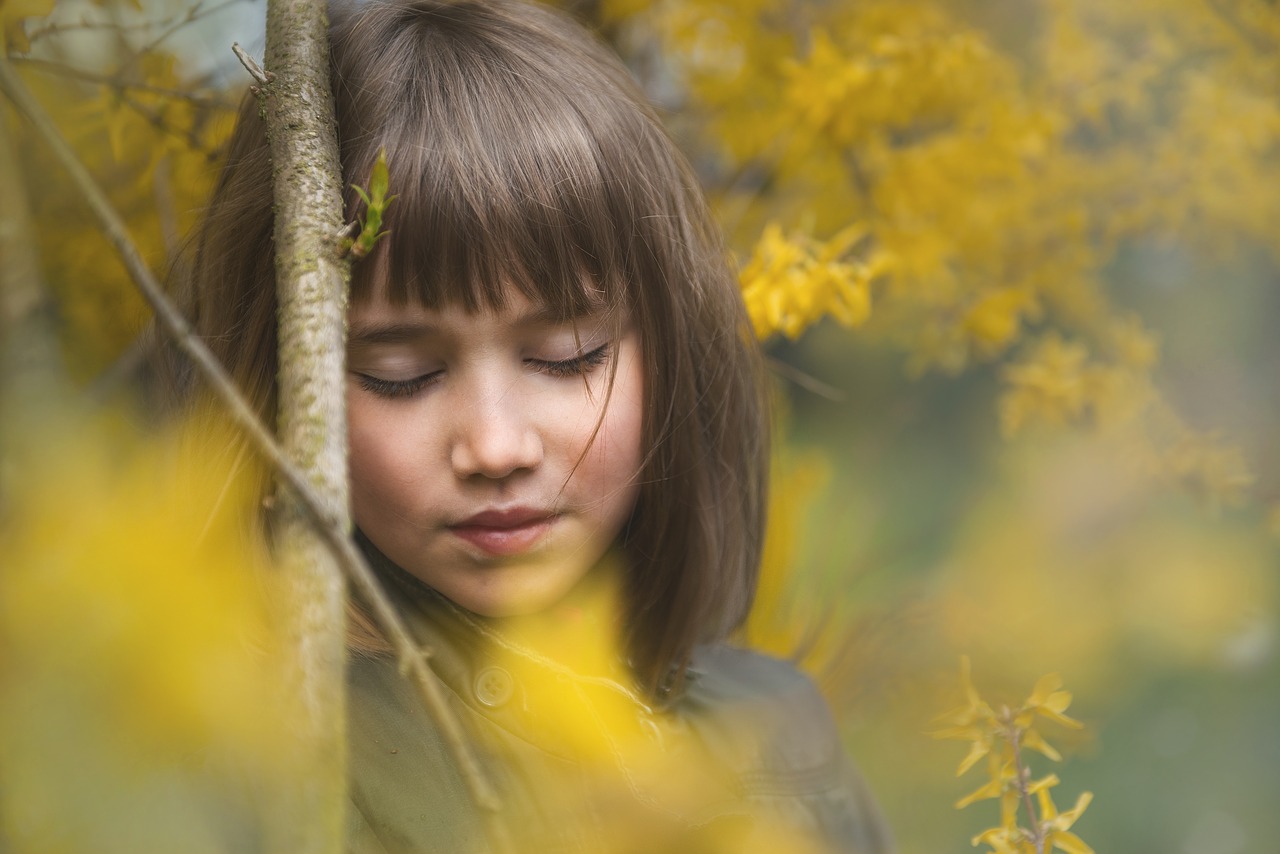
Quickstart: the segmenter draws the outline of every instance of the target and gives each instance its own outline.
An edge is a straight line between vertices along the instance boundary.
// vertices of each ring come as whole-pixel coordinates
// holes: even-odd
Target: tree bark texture
[[[266,69],[270,82],[262,89],[273,165],[278,316],[278,436],[289,457],[304,471],[327,503],[326,513],[349,529],[344,368],[348,268],[335,252],[334,239],[342,224],[341,179],[329,69],[326,0],[270,0],[267,9]],[[322,540],[287,493],[282,493],[276,528],[287,607],[285,640],[298,660],[290,693],[297,703],[298,782],[272,832],[272,849],[282,852],[339,852],[345,845],[345,696],[344,687],[345,589],[339,567]]]

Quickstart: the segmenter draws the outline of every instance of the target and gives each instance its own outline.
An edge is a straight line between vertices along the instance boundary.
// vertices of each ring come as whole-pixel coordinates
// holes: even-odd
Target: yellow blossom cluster
[[[1088,348],[1083,342],[1066,340],[1054,332],[1046,333],[1022,359],[1006,365],[1002,373],[1006,388],[1000,402],[1002,431],[1008,438],[1016,435],[1033,419],[1051,423],[1068,423],[1090,415],[1099,427],[1118,430],[1130,427],[1160,404],[1147,372],[1156,360],[1157,344],[1147,331],[1132,317],[1112,324],[1107,331],[1109,335],[1100,345],[1106,357],[1092,358]]]
[[[1059,812],[1050,791],[1061,782],[1055,773],[1033,779],[1024,751],[1035,751],[1054,761],[1061,761],[1061,755],[1036,728],[1042,718],[1071,729],[1082,729],[1082,723],[1065,715],[1073,696],[1062,688],[1061,676],[1050,673],[1039,680],[1028,698],[1016,708],[1002,706],[997,709],[981,698],[971,682],[969,659],[964,657],[960,666],[966,704],[943,717],[949,726],[932,734],[936,737],[970,742],[970,749],[960,764],[956,775],[962,775],[986,757],[988,782],[955,803],[958,809],[984,799],[1000,799],[1000,824],[973,837],[973,845],[987,844],[992,854],[1044,854],[1056,849],[1072,854],[1093,854],[1093,849],[1070,830],[1093,799],[1090,792],[1081,793],[1072,809]],[[1027,827],[1022,825],[1019,814],[1025,810]]]
[[[247,785],[277,786],[295,771],[284,745],[287,723],[296,714],[279,689],[279,674],[294,666],[281,651],[265,581],[270,575],[264,546],[243,527],[244,511],[256,500],[245,477],[227,469],[230,436],[207,428],[183,442],[139,436],[116,418],[72,416],[67,409],[61,430],[45,419],[9,420],[5,507],[0,519],[0,650],[0,830],[17,851],[169,850],[232,851],[226,837],[238,823],[258,820],[258,807],[244,792]]]
[[[771,225],[765,232],[750,259],[740,271],[742,292],[755,333],[762,341],[779,332],[793,339],[828,314],[847,327],[861,326],[871,314],[871,283],[892,267],[890,258],[882,251],[862,260],[848,258],[850,249],[866,236],[866,229],[859,225],[850,226],[824,243],[802,235],[785,236],[779,226]]]
[[[922,6],[898,11],[872,6],[868,14],[876,19],[859,26],[855,43],[837,47],[828,31],[814,30],[808,57],[787,62],[787,99],[801,125],[828,138],[833,145],[854,146],[895,133],[909,133],[923,125],[949,121],[965,111],[983,88],[996,84],[993,78],[1005,70],[992,62],[989,47],[972,33],[951,29],[943,17]]]
[[[1157,344],[1133,318],[1112,324],[1108,341],[1110,359],[1092,359],[1085,344],[1066,340],[1052,333],[1045,335],[1025,358],[1004,368],[1006,388],[1000,402],[1001,428],[1011,438],[1032,422],[1065,423],[1090,417],[1097,426],[1126,439],[1132,456],[1150,475],[1180,486],[1212,506],[1242,503],[1255,479],[1240,450],[1218,435],[1194,431],[1159,397],[1146,372],[1157,358]]]
[[[1145,0],[1120,5],[1094,0],[1032,0],[1024,19],[996,27],[967,4],[945,0],[843,3],[612,0],[599,10],[605,25],[626,28],[627,43],[656,43],[670,61],[667,74],[684,97],[676,127],[706,149],[703,159],[713,200],[746,264],[742,282],[758,332],[794,336],[847,303],[847,271],[822,263],[817,247],[858,225],[861,243],[892,259],[873,284],[875,311],[859,329],[903,351],[909,372],[957,373],[994,362],[1007,390],[999,403],[1002,431],[1011,436],[1033,421],[1129,427],[1136,445],[1153,445],[1161,478],[1240,496],[1242,478],[1188,475],[1152,420],[1168,409],[1152,376],[1158,353],[1142,323],[1114,304],[1114,262],[1125,247],[1173,243],[1209,258],[1235,253],[1243,244],[1272,254],[1280,242],[1280,147],[1279,61],[1280,8],[1257,0]],[[794,223],[807,223],[808,242],[784,238]],[[1197,473],[1223,465],[1192,464]]]
[[[1255,479],[1238,448],[1225,442],[1221,437],[1211,434],[1198,434],[1183,428],[1179,437],[1164,453],[1157,473],[1174,480],[1212,506],[1242,503]]]

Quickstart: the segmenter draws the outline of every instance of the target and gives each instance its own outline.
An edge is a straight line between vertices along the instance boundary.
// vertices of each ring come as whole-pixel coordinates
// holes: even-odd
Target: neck
[[[625,662],[626,656],[621,644],[623,620],[621,587],[622,563],[618,556],[609,554],[558,603],[535,614],[498,618],[474,618],[502,640],[521,650],[555,662],[580,674],[631,681]]]

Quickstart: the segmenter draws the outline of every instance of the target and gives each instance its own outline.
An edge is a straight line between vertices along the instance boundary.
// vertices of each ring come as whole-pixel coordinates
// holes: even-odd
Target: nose
[[[454,434],[450,450],[450,463],[456,476],[463,479],[479,476],[492,479],[501,479],[519,471],[535,469],[542,462],[544,447],[532,410],[520,396],[508,388],[493,394],[480,394],[458,405]]]

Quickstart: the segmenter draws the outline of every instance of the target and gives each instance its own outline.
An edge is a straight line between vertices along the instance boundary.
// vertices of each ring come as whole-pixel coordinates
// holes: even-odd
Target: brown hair
[[[695,643],[722,638],[745,617],[754,591],[764,522],[767,428],[759,355],[722,245],[690,169],[616,57],[576,24],[553,10],[509,0],[368,0],[333,8],[332,63],[344,181],[363,183],[384,146],[397,199],[387,212],[388,237],[353,270],[353,300],[367,299],[376,282],[390,301],[499,307],[509,286],[571,318],[602,297],[638,328],[645,360],[644,459],[639,499],[620,541],[629,563],[625,585],[628,652],[640,681],[652,692],[684,667]],[[274,406],[275,307],[270,166],[256,102],[246,99],[214,197],[197,236],[184,284],[197,329],[266,414]],[[358,211],[356,194],[348,191],[348,212]]]

